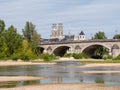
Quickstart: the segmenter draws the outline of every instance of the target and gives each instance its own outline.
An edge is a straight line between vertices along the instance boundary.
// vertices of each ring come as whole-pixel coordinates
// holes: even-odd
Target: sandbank
[[[18,61],[0,61],[0,66],[14,66],[27,65],[35,65],[48,64],[56,64],[54,63],[48,63],[40,62],[42,63],[36,62],[30,62]]]
[[[2,89],[4,88],[0,89],[1,90],[120,90],[120,86],[105,86],[101,84],[46,84],[48,85],[44,84],[46,85],[32,85],[19,87],[11,88],[6,89],[8,88]]]
[[[34,80],[38,80],[45,79],[45,77],[39,77],[27,76],[0,76],[0,82],[13,81],[21,81]]]

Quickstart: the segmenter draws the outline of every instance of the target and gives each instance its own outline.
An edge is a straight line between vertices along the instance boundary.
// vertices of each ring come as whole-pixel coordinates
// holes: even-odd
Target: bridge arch
[[[91,44],[89,45],[88,45],[83,48],[82,48],[81,52],[89,56],[90,57],[94,57],[95,51],[97,48],[102,47],[106,47],[104,48],[108,49],[108,50],[110,54],[111,48],[103,44]]]
[[[37,49],[40,53],[44,53],[45,48],[43,47],[37,47]]]
[[[52,54],[55,54],[57,56],[62,56],[60,57],[64,56],[64,54],[70,49],[68,48],[72,48],[69,46],[63,45],[65,46],[59,46],[54,48],[52,52],[54,53]]]

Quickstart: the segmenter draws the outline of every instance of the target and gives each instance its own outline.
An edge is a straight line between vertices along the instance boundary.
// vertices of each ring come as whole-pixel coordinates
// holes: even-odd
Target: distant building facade
[[[51,41],[67,41],[65,40],[70,41],[74,41],[85,40],[85,35],[83,31],[80,32],[79,35],[74,35],[68,34],[70,35],[64,35],[63,30],[63,24],[61,23],[57,24],[59,25],[55,24],[52,24],[52,28],[50,38]]]
[[[75,41],[84,40],[85,40],[85,35],[83,31],[81,31],[78,36],[75,36],[74,39]]]
[[[50,39],[57,39],[61,40],[65,38],[65,36],[63,34],[63,25],[64,24],[60,23],[57,25],[58,24],[53,24],[52,27],[51,36],[50,34]]]

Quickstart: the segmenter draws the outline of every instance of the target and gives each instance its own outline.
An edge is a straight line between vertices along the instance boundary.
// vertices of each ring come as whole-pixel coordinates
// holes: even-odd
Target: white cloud
[[[51,29],[51,24],[53,23],[57,23],[61,22],[64,24],[65,28],[65,33],[68,33],[69,30],[79,32],[81,28],[86,29],[83,31],[87,31],[87,34],[94,33],[99,27],[103,27],[101,29],[107,33],[108,32],[114,32],[114,31],[117,27],[118,31],[120,29],[119,22],[120,24],[119,18],[120,20],[120,1],[118,0],[86,0],[82,1],[78,0],[69,0],[69,2],[64,0],[4,0],[0,1],[0,8],[2,8],[0,12],[0,18],[5,20],[7,27],[11,24],[15,25],[15,27],[19,29],[19,32],[21,32],[21,30],[24,26],[26,21],[28,20],[33,22],[37,27],[38,32],[41,33],[44,38],[49,38],[49,34]],[[112,36],[110,35],[108,34],[108,36]]]

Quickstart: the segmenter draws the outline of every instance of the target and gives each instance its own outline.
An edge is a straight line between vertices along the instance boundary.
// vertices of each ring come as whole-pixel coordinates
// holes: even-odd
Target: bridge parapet
[[[88,43],[101,42],[120,42],[120,39],[105,39],[103,40],[99,39],[97,40],[89,40],[75,41],[52,41],[54,42],[49,41],[45,42],[41,42],[40,45],[43,45],[50,44],[48,45],[53,44],[61,44],[74,43]]]
[[[57,53],[59,52],[54,50],[58,50],[62,52],[62,50],[65,52],[71,52],[69,51],[76,53],[81,53],[85,51],[85,52],[89,51],[90,53],[90,50],[94,50],[94,49],[99,47],[97,46],[102,46],[108,49],[111,56],[112,55],[114,57],[120,54],[120,48],[113,48],[114,45],[118,45],[116,46],[120,47],[120,39],[107,39],[103,40],[89,40],[75,41],[69,41],[63,42],[65,41],[59,42],[41,42],[38,47],[40,47],[44,48],[44,52],[47,53],[45,52],[52,54],[54,54],[54,52],[58,52]]]

